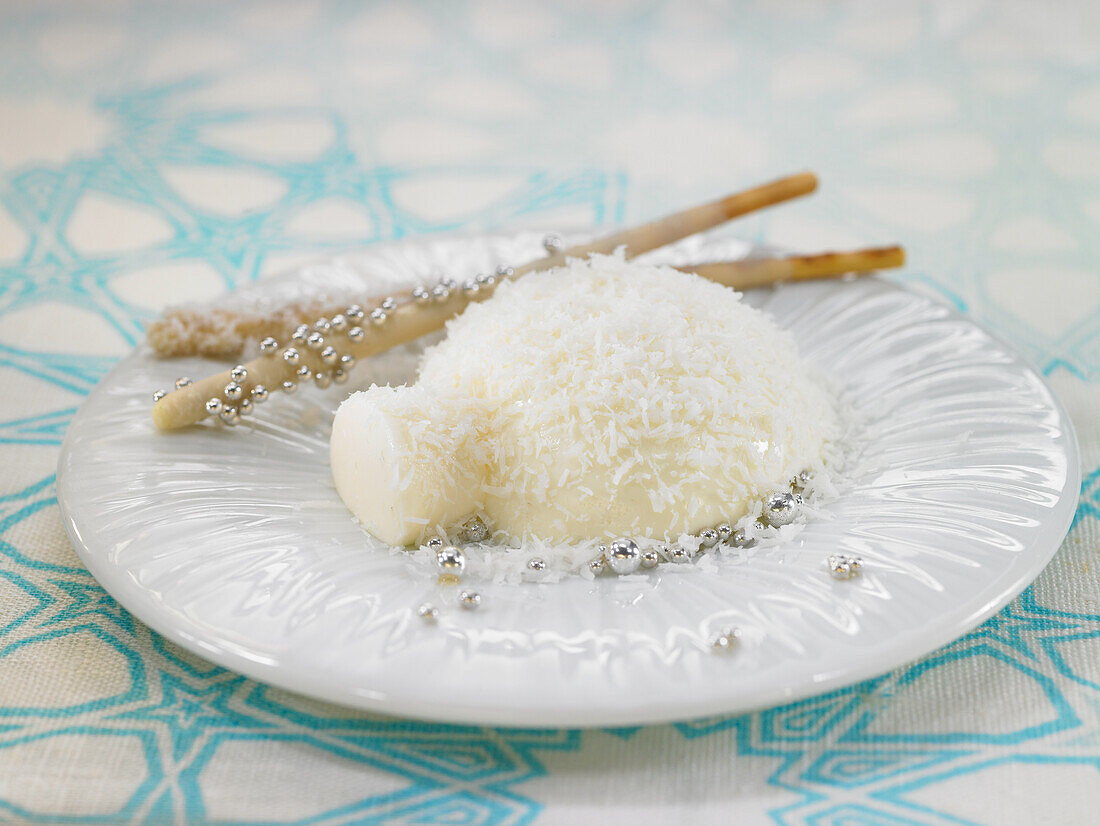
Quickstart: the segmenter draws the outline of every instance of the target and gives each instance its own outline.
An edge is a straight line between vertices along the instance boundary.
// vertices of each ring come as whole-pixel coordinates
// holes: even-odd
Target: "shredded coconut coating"
[[[800,361],[792,338],[730,289],[668,267],[629,263],[615,255],[597,256],[501,285],[490,301],[473,305],[448,324],[446,338],[424,354],[416,389],[447,403],[429,415],[420,407],[385,404],[385,415],[416,417],[419,435],[397,460],[411,468],[423,466],[417,455],[473,457],[469,444],[446,444],[454,425],[431,416],[455,416],[472,405],[479,411],[477,467],[456,470],[453,462],[435,476],[435,513],[422,513],[420,538],[450,525],[436,523],[440,499],[469,498],[470,479],[478,479],[473,496],[498,538],[511,542],[566,542],[623,535],[667,539],[743,518],[767,492],[784,488],[801,469],[821,466],[824,447],[840,430],[832,401]],[[372,402],[382,402],[378,394],[399,394],[399,390],[372,388]],[[461,489],[449,489],[451,477],[461,478]]]

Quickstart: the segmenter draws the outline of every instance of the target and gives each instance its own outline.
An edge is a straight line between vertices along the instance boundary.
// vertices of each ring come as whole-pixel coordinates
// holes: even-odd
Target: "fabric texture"
[[[924,824],[1095,823],[1100,793],[1100,12],[1094,3],[941,2],[530,2],[494,0],[448,3],[247,2],[228,4],[45,1],[0,8],[0,819],[17,822],[142,823],[653,823]],[[801,168],[816,169],[824,182],[817,196],[739,221],[728,230],[750,240],[806,251],[897,241],[908,246],[910,266],[891,276],[964,312],[1021,350],[1059,392],[1077,426],[1086,473],[1076,522],[1054,562],[1016,601],[966,637],[895,672],[831,694],[749,715],[618,730],[502,730],[434,725],[364,715],[290,695],[213,666],[166,642],[120,609],[79,563],[60,525],[53,475],[62,434],[82,399],[164,305],[207,297],[316,255],[400,236],[485,228],[610,226],[655,215]]]

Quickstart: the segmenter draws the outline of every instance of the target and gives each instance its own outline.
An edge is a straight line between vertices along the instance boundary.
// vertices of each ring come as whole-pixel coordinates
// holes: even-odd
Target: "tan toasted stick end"
[[[755,259],[688,266],[680,268],[736,289],[745,289],[768,286],[783,282],[837,277],[848,274],[863,275],[879,270],[904,266],[906,252],[899,246],[888,246],[852,251]]]

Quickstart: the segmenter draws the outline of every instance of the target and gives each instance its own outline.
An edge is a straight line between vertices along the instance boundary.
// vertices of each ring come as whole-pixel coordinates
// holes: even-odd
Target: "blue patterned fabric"
[[[20,822],[579,823],[617,821],[814,824],[1095,823],[1100,800],[1100,56],[1100,18],[1093,4],[860,2],[688,3],[629,0],[591,2],[129,4],[122,2],[5,4],[0,13],[0,820]],[[748,239],[811,250],[899,240],[908,246],[912,264],[896,277],[957,307],[1017,346],[1046,374],[1076,419],[1087,473],[1072,534],[1048,569],[1017,601],[969,635],[901,670],[841,691],[761,713],[645,728],[598,731],[496,730],[381,719],[294,697],[205,663],[167,643],[124,612],[80,565],[61,529],[52,475],[60,441],[80,401],[166,303],[200,299],[326,251],[425,233],[493,227],[577,227],[633,221],[803,167],[818,170],[824,185],[815,198],[745,220],[730,229]]]

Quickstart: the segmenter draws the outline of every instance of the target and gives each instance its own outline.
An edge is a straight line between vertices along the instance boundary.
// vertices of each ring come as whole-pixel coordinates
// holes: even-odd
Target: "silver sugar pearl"
[[[480,594],[476,592],[466,591],[462,591],[459,595],[459,603],[462,608],[466,610],[476,610],[481,604],[482,599]]]
[[[681,564],[690,562],[692,555],[685,549],[679,546],[676,546],[671,549],[670,556],[673,563]]]
[[[480,287],[491,288],[496,285],[496,276],[492,274],[478,274],[475,280]]]
[[[727,652],[733,649],[737,644],[739,637],[739,631],[734,628],[723,628],[720,632],[711,639],[710,644],[713,649],[718,652]]]
[[[479,516],[475,515],[465,521],[461,527],[461,535],[464,540],[468,542],[481,542],[485,540],[489,533],[488,527]]]
[[[314,330],[323,334],[330,332],[332,328],[330,320],[326,317],[322,317],[317,320],[313,326]]]
[[[251,399],[247,398],[242,398],[238,404],[238,411],[240,415],[250,415],[253,411],[253,403]]]
[[[347,317],[343,314],[337,314],[332,317],[330,325],[333,332],[345,332],[348,327],[348,322]]]
[[[734,547],[745,548],[750,547],[755,544],[755,540],[748,537],[743,529],[738,528],[731,533],[730,542]]]
[[[533,558],[527,561],[527,568],[532,571],[539,572],[544,571],[547,566],[546,562],[540,558]]]
[[[788,525],[795,521],[801,512],[803,501],[799,494],[788,492],[777,492],[769,495],[765,501],[764,508],[764,517],[771,526],[776,527]]]
[[[858,574],[862,566],[862,558],[845,554],[832,554],[827,558],[826,563],[829,569],[831,576],[836,579],[849,579]]]
[[[283,360],[288,364],[293,366],[298,364],[300,360],[300,355],[297,349],[292,347],[288,347],[283,351],[282,356]]]
[[[719,535],[717,530],[711,529],[705,529],[699,533],[700,544],[702,548],[710,548],[716,545],[719,540]]]
[[[303,365],[297,369],[296,374],[299,381],[306,381],[312,378],[312,370],[307,366]]]
[[[543,239],[542,243],[547,253],[551,255],[559,253],[564,249],[564,243],[562,238],[556,234],[552,233],[546,235]]]
[[[316,386],[322,390],[328,388],[332,382],[332,377],[327,371],[318,371],[314,373],[313,378]]]
[[[397,309],[397,303],[395,298],[391,297],[385,297],[379,305],[382,310],[389,312]]]
[[[612,541],[605,555],[609,566],[613,572],[619,575],[631,574],[637,571],[641,564],[642,556],[638,546],[632,539],[623,537]]]
[[[443,573],[461,576],[464,571],[466,564],[466,555],[462,550],[454,546],[445,546],[437,549],[436,554],[436,559],[437,565]]]
[[[370,312],[370,323],[377,326],[384,324],[387,319],[387,312],[379,306]]]
[[[345,309],[344,314],[350,322],[357,322],[362,320],[364,316],[363,308],[357,304],[352,304]]]
[[[224,406],[222,402],[219,398],[214,397],[209,399],[205,404],[205,408],[208,415],[214,416],[220,413]]]
[[[716,529],[720,541],[725,542],[731,538],[733,531],[732,526],[727,523],[721,523]]]
[[[660,555],[655,551],[646,551],[642,556],[641,567],[647,569],[656,567],[660,561]]]
[[[340,368],[335,368],[332,372],[332,381],[336,384],[343,384],[347,382],[349,378],[348,373],[344,370]]]
[[[219,415],[220,420],[227,425],[233,426],[237,424],[239,420],[239,414],[237,408],[230,406],[224,406],[220,412]]]
[[[433,624],[438,621],[439,611],[435,606],[429,603],[423,603],[417,609],[417,613],[418,617],[427,623]]]
[[[456,289],[458,285],[456,280],[450,277],[444,277],[440,278],[439,284],[443,286],[452,291]]]
[[[248,372],[246,368],[242,365],[236,365],[231,371],[230,375],[233,380],[238,383],[242,382],[247,378]]]
[[[437,537],[433,537],[428,540],[426,544],[428,548],[436,550],[440,549],[444,546],[444,542],[441,538]]]
[[[510,266],[502,264],[496,268],[496,276],[504,278],[511,277],[514,273],[514,269]]]
[[[345,354],[340,357],[340,366],[346,370],[349,370],[355,366],[356,362],[355,358],[349,354]]]
[[[361,327],[356,326],[349,329],[347,333],[348,338],[354,343],[358,343],[363,340],[365,333]]]
[[[273,337],[269,336],[262,339],[259,346],[262,354],[269,356],[274,355],[279,346],[279,342]]]
[[[431,291],[425,287],[421,285],[415,287],[412,291],[412,296],[415,302],[419,304],[425,304],[431,300]]]
[[[587,563],[588,570],[594,575],[598,575],[602,573],[606,566],[606,562],[603,556],[599,556],[594,558]]]
[[[440,302],[446,301],[450,296],[450,289],[442,284],[439,284],[432,288],[432,294],[435,301]]]
[[[307,338],[306,344],[312,349],[316,350],[321,349],[324,345],[324,338],[322,334],[318,332],[312,332]]]
[[[299,325],[294,331],[291,338],[296,343],[304,344],[311,331],[308,325]]]
[[[262,403],[268,399],[269,393],[265,385],[258,384],[252,388],[250,395],[253,402]]]
[[[291,394],[295,393],[298,387],[297,383],[293,381],[287,380],[282,382],[282,389],[284,393]]]
[[[162,390],[156,390],[152,395],[153,400],[154,404],[158,402],[168,394]]]
[[[239,400],[243,397],[244,391],[241,385],[234,381],[227,384],[224,388],[224,396],[231,401],[235,401]]]
[[[328,365],[335,365],[339,359],[339,355],[335,348],[331,346],[327,346],[321,351],[320,356],[323,362]]]
[[[179,377],[175,382],[175,387],[177,390],[188,386],[192,384],[192,380],[188,377]]]
[[[474,296],[480,291],[480,285],[476,282],[478,281],[470,279],[463,282],[462,287],[463,293],[467,296]]]

